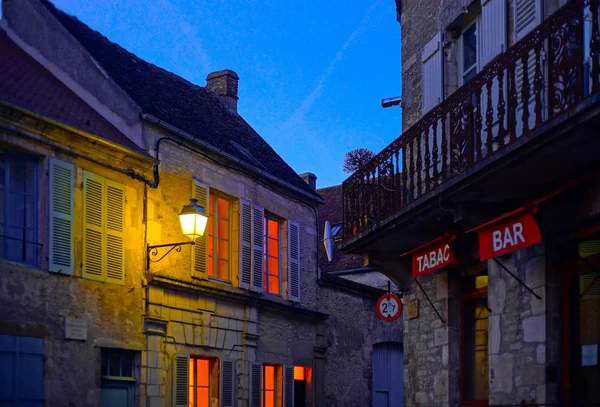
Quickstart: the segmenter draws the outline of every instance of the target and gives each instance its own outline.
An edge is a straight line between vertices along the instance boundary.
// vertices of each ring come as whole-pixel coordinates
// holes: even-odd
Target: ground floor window
[[[135,378],[135,358],[136,352],[122,349],[104,348],[101,352],[101,370],[102,376],[101,403],[102,407],[134,407],[134,403],[136,379]]]
[[[294,366],[294,407],[302,407],[308,405],[309,398],[312,382],[312,369],[308,367],[300,366]]]
[[[188,387],[189,407],[210,407],[218,403],[218,376],[216,371],[217,360],[212,358],[190,357],[189,362],[188,378],[189,382]]]
[[[263,393],[262,402],[263,407],[275,407],[277,398],[277,373],[275,365],[263,365],[263,378],[262,389]]]

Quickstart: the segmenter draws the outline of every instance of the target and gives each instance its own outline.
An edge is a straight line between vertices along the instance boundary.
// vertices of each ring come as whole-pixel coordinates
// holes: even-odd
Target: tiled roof
[[[320,206],[317,210],[319,223],[319,245],[318,249],[319,255],[319,264],[323,272],[329,272],[338,271],[361,268],[363,267],[363,258],[359,255],[343,254],[334,248],[331,262],[328,261],[323,243],[324,227],[327,220],[333,225],[343,223],[342,186],[338,185],[326,188],[316,190],[325,200],[325,204]]]
[[[141,107],[142,111],[174,126],[202,141],[257,168],[255,160],[264,165],[263,171],[305,192],[318,202],[322,200],[245,120],[225,107],[214,93],[204,87],[196,85],[172,73],[143,60],[89,27],[73,16],[64,13],[47,0],[41,0],[59,21],[105,70],[114,81]],[[231,141],[243,146],[254,160],[250,159],[247,153],[234,146]]]
[[[42,66],[15,44],[4,32],[0,30],[0,99],[53,120],[103,138],[121,145],[139,153],[144,151],[100,115]]]

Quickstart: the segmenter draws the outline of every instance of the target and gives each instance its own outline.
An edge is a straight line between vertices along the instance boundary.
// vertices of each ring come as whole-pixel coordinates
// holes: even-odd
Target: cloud
[[[312,91],[305,97],[297,108],[282,126],[286,131],[290,131],[299,127],[302,123],[305,116],[319,97],[327,80],[331,77],[337,65],[343,58],[344,53],[364,30],[369,22],[372,12],[383,0],[379,0],[370,6],[365,15],[354,30],[346,40],[342,46],[337,52],[325,70],[317,79],[316,84]]]

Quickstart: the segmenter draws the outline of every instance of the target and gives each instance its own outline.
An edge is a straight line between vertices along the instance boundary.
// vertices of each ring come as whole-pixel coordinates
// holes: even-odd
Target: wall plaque
[[[83,341],[87,340],[87,321],[85,320],[78,319],[71,317],[65,317],[65,339],[83,340]]]
[[[418,300],[414,299],[416,300],[409,301],[407,308],[408,318],[410,319],[414,319],[418,317]]]

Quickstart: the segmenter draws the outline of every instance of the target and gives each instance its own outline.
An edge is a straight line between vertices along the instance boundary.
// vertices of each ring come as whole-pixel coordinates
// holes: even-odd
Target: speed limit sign
[[[381,320],[390,322],[396,320],[401,314],[403,308],[403,304],[397,295],[390,293],[388,293],[381,296],[378,300],[376,306],[376,310],[378,315]]]

